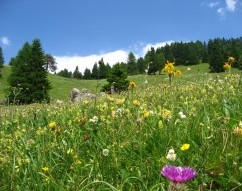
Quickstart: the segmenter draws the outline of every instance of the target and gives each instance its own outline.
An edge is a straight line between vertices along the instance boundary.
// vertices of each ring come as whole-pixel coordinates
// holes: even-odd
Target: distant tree
[[[45,55],[43,50],[41,46],[41,43],[39,39],[35,39],[32,43],[33,44],[25,43],[19,51],[17,56],[13,59],[12,72],[9,78],[9,82],[10,86],[8,95],[10,102],[14,102],[17,99],[21,103],[27,104],[36,102],[49,101],[49,91],[51,88],[50,84],[47,78],[47,73],[44,67],[45,65]],[[18,96],[16,98],[16,92],[18,92]]]
[[[184,45],[186,50],[186,60],[184,64],[185,65],[192,65],[199,64],[199,61],[198,48],[195,43],[191,42],[189,43],[188,43]]]
[[[138,74],[137,63],[135,55],[131,52],[128,54],[127,63],[127,71],[128,75],[133,75]]]
[[[1,71],[2,73],[1,68],[5,67],[4,66],[4,61],[2,49],[0,46],[0,79],[2,76]]]
[[[82,74],[79,70],[79,68],[77,65],[73,73],[73,78],[80,79],[82,79]]]
[[[103,60],[103,58],[99,61],[98,62],[99,75],[99,79],[105,79],[106,78],[109,71],[111,69],[109,65],[109,69],[107,65],[106,66]]]
[[[161,48],[163,52],[166,62],[167,60],[171,62],[174,62],[174,57],[171,46],[167,44],[162,48]]]
[[[208,47],[209,63],[211,72],[222,72],[224,71],[223,66],[226,60],[224,57],[223,42],[223,40],[218,38],[216,38],[216,39],[208,41]]]
[[[109,76],[108,74],[107,80],[108,84],[106,84],[102,87],[102,91],[111,91],[111,87],[113,86],[116,91],[121,92],[119,91],[124,91],[128,89],[129,81],[127,79],[127,74],[123,69],[121,65],[122,64],[115,64],[110,71]]]
[[[96,62],[93,66],[91,76],[93,79],[99,79],[99,71],[97,63]]]
[[[2,48],[0,46],[0,68],[3,68],[4,66],[4,60]]]
[[[54,57],[50,54],[45,54],[45,67],[46,71],[48,71],[55,72],[57,69],[57,64]]]
[[[87,68],[84,70],[83,79],[91,79],[92,78],[90,69]]]
[[[145,70],[147,67],[145,63],[145,61],[141,56],[137,61],[137,65],[138,73],[141,74],[145,72]]]
[[[72,72],[67,70],[66,67],[63,71],[62,69],[61,71],[57,73],[57,75],[67,78],[71,78],[72,76]]]
[[[159,69],[155,62],[156,58],[155,59],[156,55],[155,50],[152,46],[151,49],[152,50],[147,51],[147,52],[144,58],[145,59],[145,63],[151,63],[149,66],[148,74],[155,74]]]

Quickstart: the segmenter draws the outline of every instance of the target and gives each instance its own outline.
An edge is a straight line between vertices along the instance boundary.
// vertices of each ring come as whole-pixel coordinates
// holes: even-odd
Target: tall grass
[[[174,80],[170,87],[165,76],[148,76],[148,85],[143,84],[142,79],[138,83],[138,88],[124,93],[112,95],[106,95],[95,100],[85,100],[77,104],[68,103],[46,105],[35,104],[26,106],[10,107],[0,107],[0,190],[21,190],[25,191],[40,190],[76,190],[80,191],[89,190],[101,191],[110,190],[120,191],[133,190],[167,190],[168,180],[160,174],[161,168],[167,164],[193,167],[198,173],[197,177],[186,184],[188,190],[242,190],[242,157],[241,153],[242,143],[242,89],[239,85],[239,75],[232,74],[217,76],[203,73],[196,78],[191,77],[191,81],[187,79],[188,74]],[[172,147],[177,155],[176,161],[169,161],[166,157],[167,153]],[[182,144],[189,144],[190,148],[186,150],[181,150]],[[183,112],[186,117],[180,118],[179,112]]]

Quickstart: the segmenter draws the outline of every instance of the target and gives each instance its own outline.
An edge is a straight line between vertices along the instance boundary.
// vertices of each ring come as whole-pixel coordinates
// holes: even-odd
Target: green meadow
[[[14,106],[0,106],[0,190],[37,191],[161,191],[168,190],[170,181],[161,174],[161,170],[165,165],[170,165],[194,168],[197,173],[196,177],[184,183],[183,190],[208,191],[242,190],[242,88],[241,84],[242,72],[234,68],[228,73],[209,73],[208,63],[192,66],[177,66],[182,72],[182,76],[174,76],[169,86],[167,74],[129,76],[129,80],[136,83],[138,86],[120,94],[104,95],[93,100],[87,99],[74,104],[69,101],[70,92],[72,88],[86,88],[95,95],[106,80],[82,80],[68,79],[53,75],[48,76],[52,86],[50,104],[37,104]],[[9,67],[5,67],[2,72],[3,77],[0,81],[0,100],[4,100],[4,91],[7,87],[7,77],[11,71]],[[172,160],[168,157],[168,153],[172,148],[176,154]],[[61,99],[63,103],[56,101]],[[149,83],[144,83],[146,79]]]

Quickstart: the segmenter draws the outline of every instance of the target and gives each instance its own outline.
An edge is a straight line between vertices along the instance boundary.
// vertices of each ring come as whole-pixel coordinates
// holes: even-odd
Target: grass
[[[194,68],[188,72],[184,66],[183,70],[184,76],[174,77],[170,87],[166,75],[147,76],[148,84],[143,84],[145,75],[130,76],[129,79],[138,83],[138,88],[120,94],[106,95],[96,100],[85,100],[77,104],[71,104],[67,102],[60,104],[54,102],[50,104],[35,104],[23,106],[0,107],[0,190],[19,190],[30,191],[34,190],[59,191],[69,190],[82,191],[112,191],[162,191],[167,190],[170,181],[159,172],[165,165],[186,166],[191,167],[197,171],[197,177],[185,183],[186,190],[209,191],[242,190],[242,157],[241,153],[242,143],[242,88],[239,84],[242,76],[236,69],[229,74],[207,74]],[[57,76],[50,76],[53,86],[64,87],[56,92],[69,92],[72,86],[94,90],[96,86],[96,81],[90,81],[66,80]],[[167,153],[172,147],[175,151],[176,157],[174,161],[167,159]],[[181,149],[184,144],[190,145],[185,150]],[[56,94],[56,99],[60,99],[62,95]],[[207,65],[201,65],[204,69],[205,72]],[[184,116],[179,116],[181,111]]]

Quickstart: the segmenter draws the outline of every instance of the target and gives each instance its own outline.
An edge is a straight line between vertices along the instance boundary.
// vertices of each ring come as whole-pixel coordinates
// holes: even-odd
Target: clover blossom
[[[182,183],[194,178],[197,174],[195,170],[193,168],[189,167],[174,166],[166,165],[166,166],[162,168],[161,174],[167,178],[168,179],[175,183]]]

